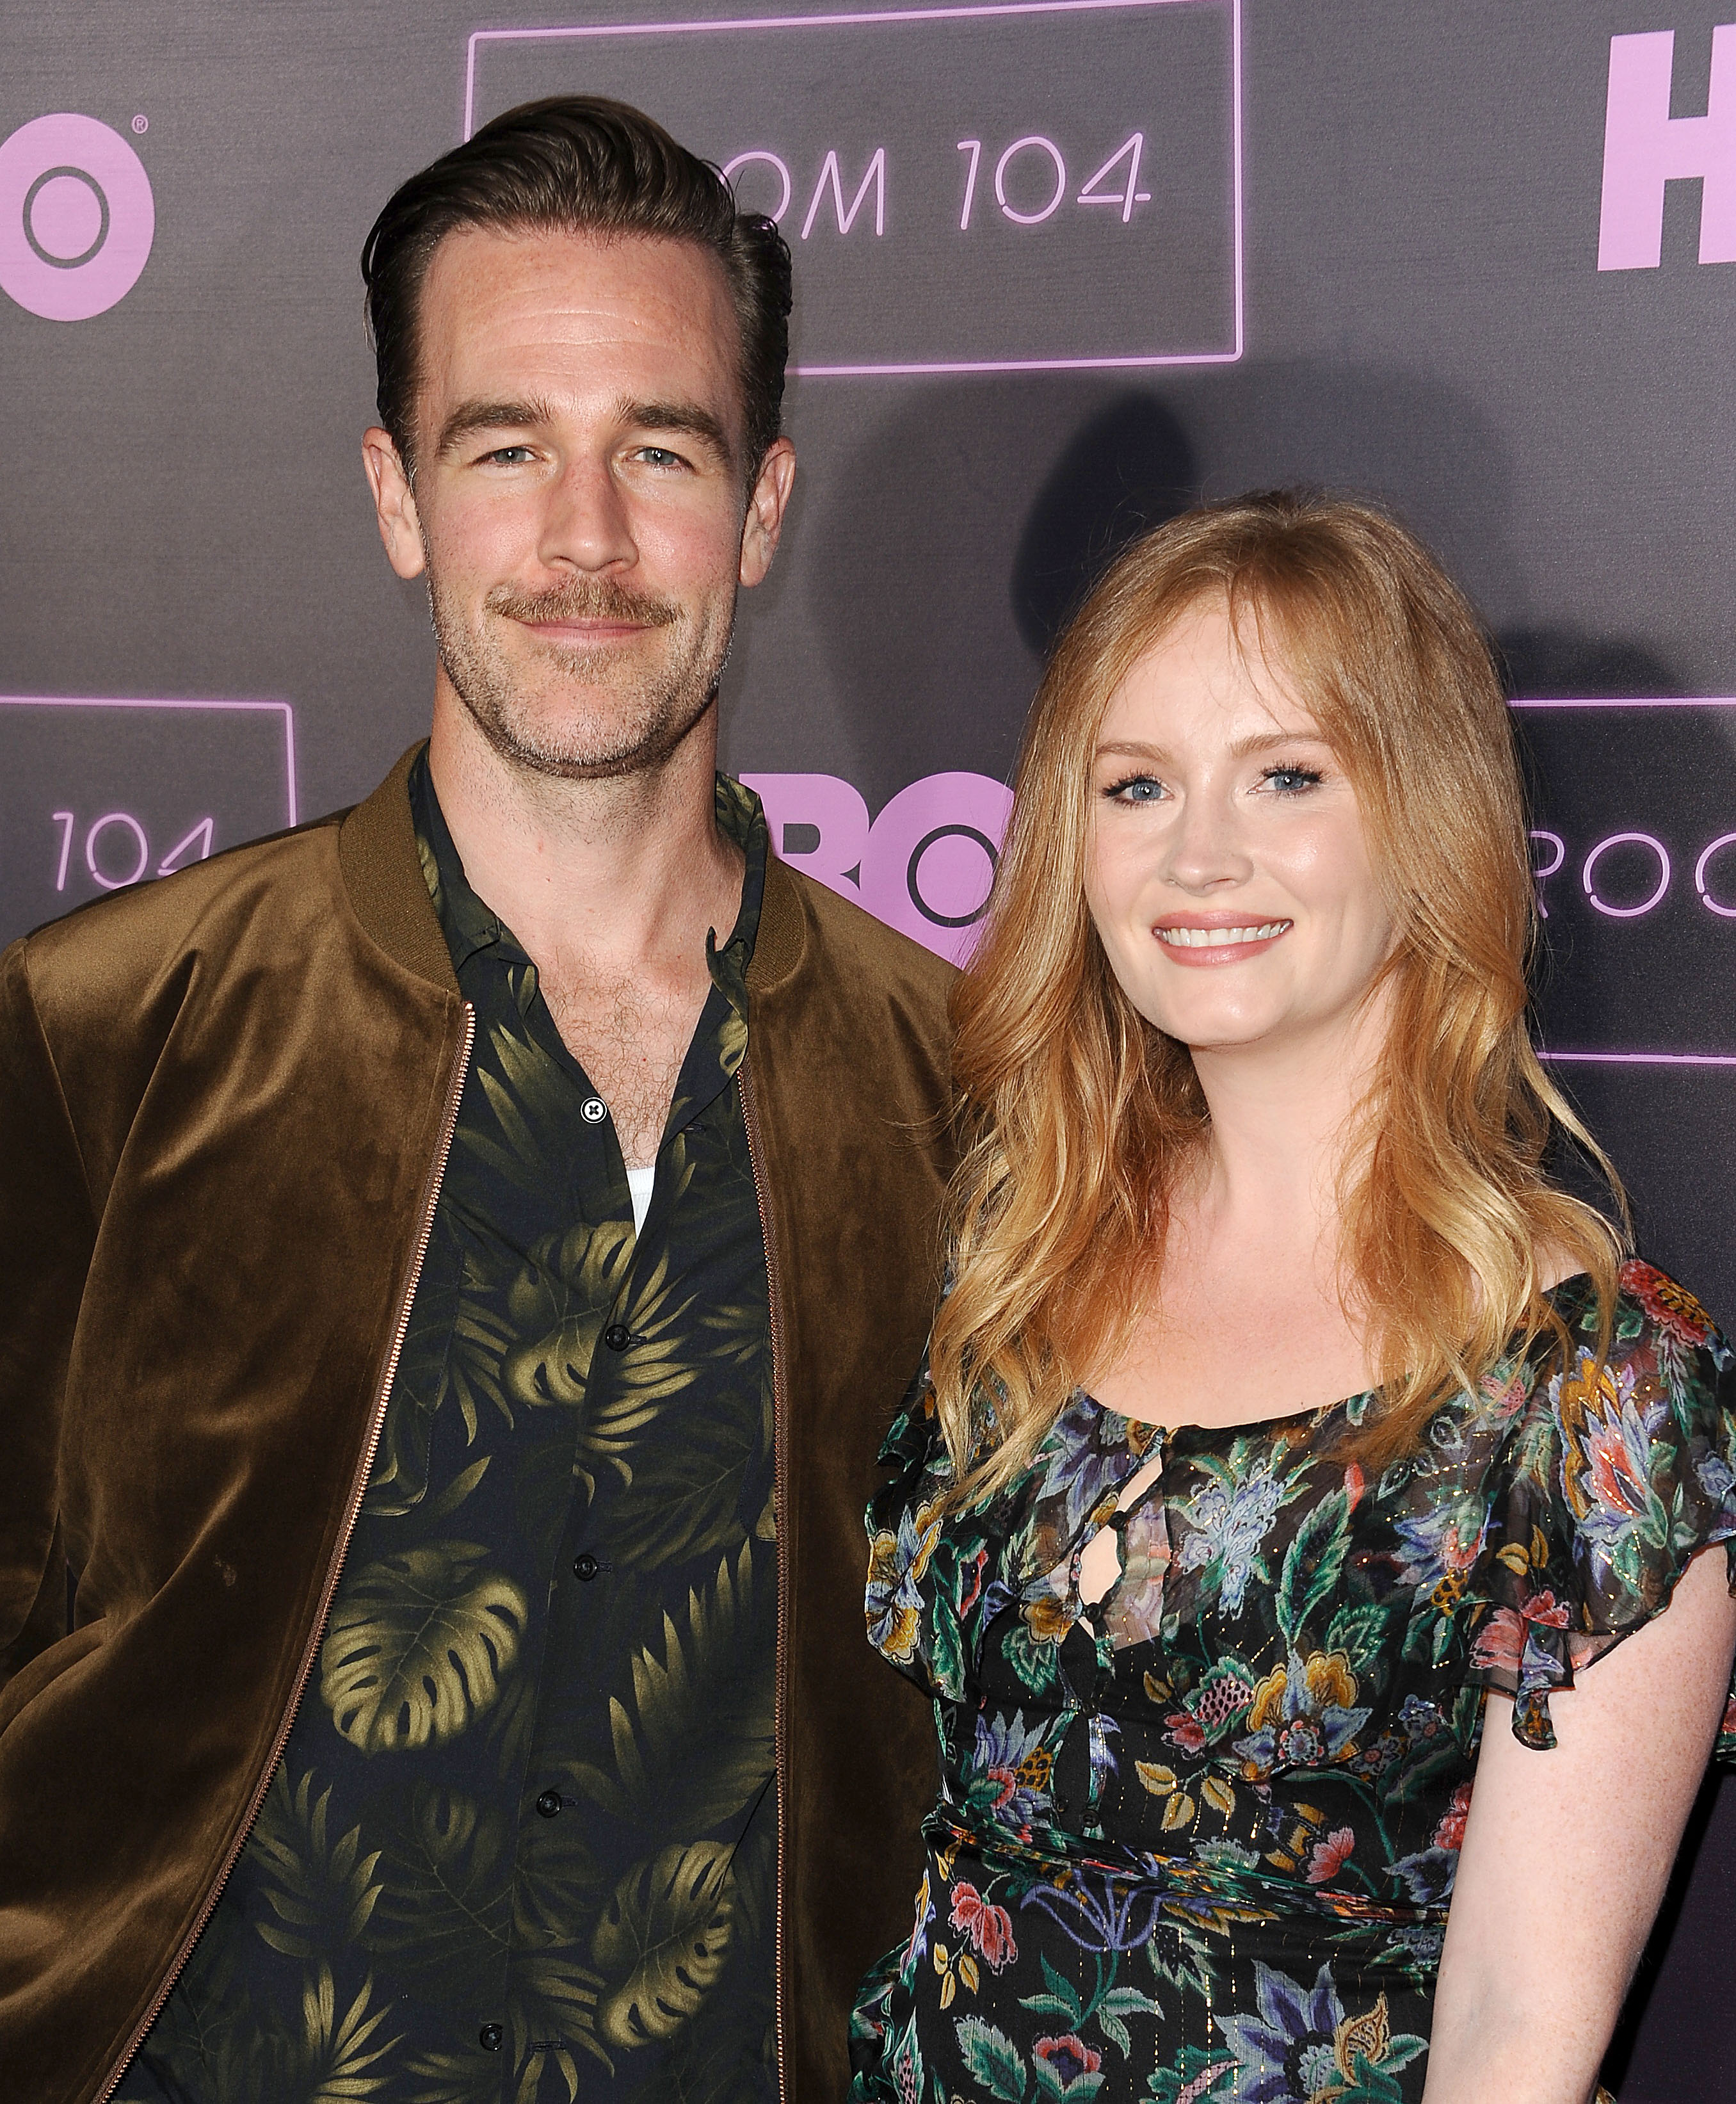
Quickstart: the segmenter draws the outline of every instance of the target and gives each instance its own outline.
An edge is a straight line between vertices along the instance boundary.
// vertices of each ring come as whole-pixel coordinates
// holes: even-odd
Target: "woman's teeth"
[[[1270,938],[1284,932],[1291,925],[1286,919],[1253,926],[1223,928],[1158,927],[1154,931],[1161,941],[1172,946],[1197,947],[1217,947],[1236,943],[1247,943]]]

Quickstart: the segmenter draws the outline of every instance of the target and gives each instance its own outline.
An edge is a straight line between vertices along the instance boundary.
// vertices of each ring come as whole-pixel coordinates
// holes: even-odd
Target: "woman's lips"
[[[1271,920],[1204,925],[1180,921],[1157,924],[1152,931],[1169,957],[1178,963],[1191,966],[1213,966],[1244,961],[1270,949],[1293,925],[1288,918]]]

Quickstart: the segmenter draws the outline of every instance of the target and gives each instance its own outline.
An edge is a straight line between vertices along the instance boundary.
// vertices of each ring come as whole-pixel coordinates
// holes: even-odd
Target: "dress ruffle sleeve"
[[[928,1692],[955,1698],[962,1692],[956,1608],[933,1565],[943,1533],[935,1509],[953,1480],[953,1468],[941,1430],[925,1355],[923,1365],[880,1449],[879,1460],[892,1474],[868,1501],[865,1514],[869,1547],[866,1610],[869,1641],[888,1660]]]
[[[1470,1620],[1468,1678],[1513,1696],[1513,1732],[1528,1747],[1552,1748],[1550,1696],[1574,1686],[1576,1674],[1663,1611],[1693,1557],[1723,1543],[1736,1594],[1736,1355],[1694,1296],[1654,1267],[1633,1259],[1622,1266],[1607,1361],[1597,1363],[1597,1308],[1589,1290],[1573,1305],[1558,1299],[1572,1344],[1542,1353],[1491,1472],[1487,1524],[1465,1598]],[[1732,1687],[1718,1741],[1717,1758],[1736,1762],[1736,1687]]]

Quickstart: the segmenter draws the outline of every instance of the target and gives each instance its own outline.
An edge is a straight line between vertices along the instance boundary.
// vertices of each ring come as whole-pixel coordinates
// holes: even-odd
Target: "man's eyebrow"
[[[733,461],[734,449],[728,434],[717,417],[698,404],[691,403],[624,400],[617,405],[617,415],[622,424],[641,430],[685,435],[700,440],[726,466]]]
[[[621,399],[615,406],[616,420],[624,426],[641,430],[683,435],[697,440],[723,465],[732,464],[734,452],[728,432],[717,417],[697,403]],[[443,457],[478,433],[545,428],[558,421],[553,406],[542,399],[464,402],[452,412],[441,428],[437,450]]]
[[[448,453],[463,440],[483,431],[530,429],[554,421],[553,410],[545,401],[533,399],[516,400],[474,401],[461,403],[450,414],[441,428],[436,450],[441,456]]]

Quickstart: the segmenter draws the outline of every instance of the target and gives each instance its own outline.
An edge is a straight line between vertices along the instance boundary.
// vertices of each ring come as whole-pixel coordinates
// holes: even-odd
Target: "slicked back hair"
[[[725,273],[738,324],[746,473],[750,483],[780,430],[791,298],[790,252],[773,223],[762,214],[739,212],[724,177],[635,108],[599,96],[568,96],[533,101],[506,112],[398,187],[372,227],[361,254],[368,325],[377,364],[377,412],[407,471],[414,471],[414,423],[420,378],[419,314],[422,288],[436,248],[447,234],[461,229],[647,237],[690,243],[715,256]]]

